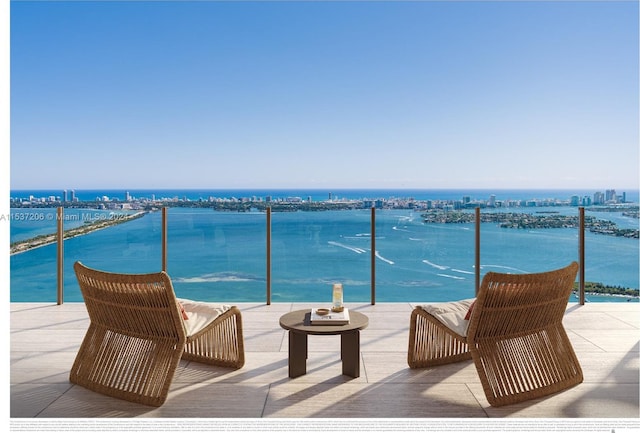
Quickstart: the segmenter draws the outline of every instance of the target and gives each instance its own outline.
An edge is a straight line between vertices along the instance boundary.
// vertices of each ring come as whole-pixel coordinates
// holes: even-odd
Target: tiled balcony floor
[[[316,305],[306,304],[238,304],[243,313],[245,336],[246,364],[242,369],[236,370],[182,362],[173,381],[167,402],[157,409],[104,396],[71,384],[68,380],[69,371],[89,322],[83,303],[66,303],[62,305],[31,303],[12,303],[11,307],[10,418],[102,418],[106,417],[199,418],[221,417],[228,418],[618,418],[638,420],[640,416],[639,401],[640,303],[607,303],[569,304],[564,322],[584,371],[584,382],[576,387],[549,397],[500,408],[491,407],[486,400],[472,361],[431,368],[411,370],[406,363],[410,314],[414,303],[346,304],[350,308],[369,315],[369,326],[361,332],[361,377],[354,379],[341,375],[338,336],[309,336],[308,374],[294,379],[288,378],[287,357],[287,332],[279,327],[278,318],[286,312]]]

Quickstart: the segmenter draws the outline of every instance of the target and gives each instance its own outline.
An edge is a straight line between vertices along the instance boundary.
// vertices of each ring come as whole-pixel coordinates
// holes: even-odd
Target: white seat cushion
[[[230,305],[196,301],[178,298],[177,300],[181,303],[189,319],[183,321],[186,330],[187,336],[193,335],[201,330],[215,320],[219,316],[231,308]]]
[[[447,327],[459,335],[466,337],[467,329],[470,321],[464,319],[471,305],[475,300],[475,298],[457,301],[442,303],[433,303],[420,305],[421,308],[434,317]]]

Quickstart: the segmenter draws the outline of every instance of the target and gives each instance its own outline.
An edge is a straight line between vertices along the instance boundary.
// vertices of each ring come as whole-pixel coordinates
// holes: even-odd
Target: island
[[[619,296],[629,298],[637,298],[640,294],[640,290],[638,289],[626,288],[618,286],[610,286],[597,282],[585,282],[585,294],[613,296]],[[574,295],[579,296],[579,284],[577,281],[574,285]]]
[[[63,238],[65,239],[86,234],[115,225],[127,222],[141,217],[145,215],[148,211],[141,211],[131,214],[124,214],[120,215],[116,218],[112,218],[102,219],[86,223],[79,227],[69,229],[64,231]],[[31,249],[51,244],[57,242],[57,233],[37,236],[23,241],[11,242],[10,249],[10,254],[15,254],[27,251]]]
[[[552,212],[527,213],[507,212],[481,212],[480,217],[482,223],[496,223],[502,228],[531,229],[574,228],[579,228],[579,216],[562,215]],[[593,233],[639,239],[639,229],[620,229],[613,221],[598,219],[592,216],[584,216],[585,228]],[[475,221],[475,213],[455,211],[432,210],[422,214],[425,223],[443,223],[447,224],[456,223],[471,223]],[[625,215],[638,218],[638,211],[629,211]]]

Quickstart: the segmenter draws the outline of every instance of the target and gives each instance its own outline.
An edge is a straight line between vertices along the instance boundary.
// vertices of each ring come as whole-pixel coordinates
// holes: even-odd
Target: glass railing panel
[[[601,283],[608,286],[639,289],[640,285],[640,239],[632,237],[625,237],[623,233],[612,234],[607,232],[608,227],[599,225],[594,231],[588,228],[585,232],[585,281]],[[637,231],[639,222],[637,216],[633,216],[629,213],[596,211],[588,209],[585,212],[585,218],[591,218],[601,221],[609,221],[615,224],[616,228],[622,231]],[[587,295],[587,300],[626,301],[630,299],[610,296],[599,296]],[[601,228],[606,233],[601,233]],[[634,301],[638,301],[637,296]]]
[[[157,272],[161,270],[161,241],[162,237],[161,215],[159,211],[143,213],[137,218],[122,222],[124,216],[138,214],[134,211],[97,211],[93,209],[83,211],[85,225],[106,222],[106,227],[77,236],[66,238],[64,244],[64,302],[83,301],[72,265],[78,260],[89,267],[110,272],[125,273],[140,273]],[[56,257],[54,251],[52,259]],[[66,214],[70,209],[65,209]]]
[[[35,239],[40,236],[50,235],[55,233],[57,226],[57,208],[10,208],[10,241],[12,245],[17,242]],[[68,225],[74,224],[73,219]],[[79,216],[79,211],[74,214]]]
[[[214,302],[266,302],[266,214],[262,212],[217,212],[210,209],[192,209],[170,208],[167,213],[167,271],[171,277],[178,297]]]
[[[499,212],[517,215],[528,215],[528,221],[518,223],[518,218],[507,219],[504,223],[494,222],[481,223],[481,274],[491,271],[515,273],[540,272],[566,266],[573,260],[580,262],[578,217],[580,208],[574,207],[529,208],[492,210],[482,209],[483,215]],[[587,222],[585,233],[585,282],[595,282],[614,286],[618,285],[638,289],[638,239],[627,238],[591,231]],[[591,294],[586,297],[587,301],[625,301],[629,298],[616,298]],[[621,215],[609,214],[596,217],[605,220],[616,219]],[[576,293],[569,300],[573,302],[579,301],[579,297]],[[557,227],[563,223],[572,224],[568,228]]]
[[[376,261],[376,302],[441,302],[473,297],[475,280],[474,271],[474,223],[439,224],[426,224],[420,210],[376,210],[376,249],[378,253]]]
[[[29,251],[10,255],[10,279],[11,283],[10,302],[56,302],[57,296],[57,283],[56,244],[50,244]]]
[[[153,214],[119,224],[123,216],[134,214],[134,211],[122,211],[66,208],[62,215],[64,231],[75,231],[75,236],[65,238],[63,253],[64,267],[63,274],[64,292],[63,301],[82,301],[73,270],[73,263],[79,259],[89,266],[115,271],[145,272],[153,267],[149,266],[152,261],[159,265],[160,232],[158,223],[155,231],[157,240],[154,241]],[[22,220],[18,215],[11,228],[11,242],[24,242],[23,245],[30,244],[24,252],[10,255],[11,286],[11,300],[17,302],[57,302],[57,207],[45,209],[12,209],[12,216],[27,212],[43,216],[35,220]],[[131,252],[141,244],[133,240],[140,239],[147,243],[144,249],[147,260],[147,266],[139,253],[135,254]],[[106,227],[93,231],[96,223],[105,223]],[[34,247],[44,239],[44,245]],[[150,248],[156,248],[155,255]]]
[[[303,301],[331,304],[333,283],[343,283],[345,302],[368,302],[370,298],[370,256],[369,252],[370,218],[370,210],[345,210],[341,211],[299,212],[272,212],[272,302],[298,302]]]
[[[10,269],[11,287],[15,287],[12,281],[20,281],[20,290],[11,290],[11,301],[32,302],[40,302],[51,301],[56,302],[56,251],[55,244],[37,247],[24,252],[14,253],[14,248],[26,248],[25,244],[20,245],[16,243],[36,240],[40,237],[55,235],[57,226],[56,208],[34,209],[11,208],[10,213],[10,239],[12,252],[10,256]]]
[[[490,271],[509,273],[523,273],[542,272],[566,266],[572,261],[579,261],[578,228],[522,228],[501,226],[500,222],[482,222],[481,227],[481,247],[480,251],[481,263],[481,276]],[[545,212],[544,210],[532,211],[523,210],[514,213],[536,217],[536,212]],[[503,211],[489,210],[483,210],[482,214],[499,213]],[[510,209],[507,214],[515,211]]]

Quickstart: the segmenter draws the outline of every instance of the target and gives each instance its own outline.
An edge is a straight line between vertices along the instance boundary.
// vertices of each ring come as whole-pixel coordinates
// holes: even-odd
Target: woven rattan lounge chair
[[[574,261],[568,267],[548,272],[529,274],[508,274],[489,272],[484,276],[477,298],[448,303],[429,304],[416,307],[411,314],[408,359],[410,368],[428,367],[460,361],[472,358],[479,376],[488,402],[494,406],[501,406],[545,396],[573,386],[583,381],[582,370],[562,323],[563,316],[573,287],[579,265]]]
[[[70,372],[70,381],[94,391],[114,397],[153,406],[161,406],[165,401],[176,369],[181,359],[226,367],[239,368],[244,365],[244,348],[241,313],[237,307],[225,305],[177,299],[169,276],[164,272],[145,274],[118,274],[94,270],[76,261],[74,267],[90,320],[90,324]]]

